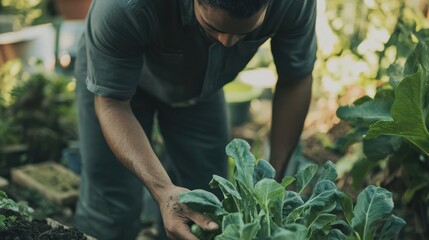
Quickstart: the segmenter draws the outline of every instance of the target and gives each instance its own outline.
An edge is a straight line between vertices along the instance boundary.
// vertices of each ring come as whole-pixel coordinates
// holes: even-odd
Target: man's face
[[[231,17],[227,11],[220,8],[214,7],[199,3],[198,0],[194,0],[194,10],[197,21],[208,35],[226,47],[231,47],[248,34],[255,30],[262,25],[267,10],[267,6],[262,7],[258,12],[247,18],[237,18]]]

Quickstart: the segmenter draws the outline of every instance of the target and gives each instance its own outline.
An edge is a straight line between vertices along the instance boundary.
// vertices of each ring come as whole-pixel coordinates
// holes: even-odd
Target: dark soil
[[[337,141],[340,137],[344,137],[351,128],[344,122],[339,122],[341,123],[336,124],[325,134],[315,134],[308,138],[303,141],[302,148],[302,154],[312,160],[320,164],[324,164],[325,162],[329,160],[335,163],[345,154],[333,149],[336,139]]]
[[[87,237],[85,235],[74,228],[65,228],[61,226],[55,228],[50,226],[46,220],[35,220],[29,221],[24,218],[18,213],[14,211],[6,209],[0,209],[0,213],[6,217],[16,216],[16,220],[8,221],[7,223],[7,227],[0,230],[0,239],[3,240],[61,240],[87,240]]]
[[[31,189],[27,189],[13,183],[8,186],[4,190],[10,198],[16,201],[22,201],[27,203],[35,212],[31,215],[35,218],[40,219],[50,218],[64,225],[69,227],[73,226],[72,214],[74,210],[74,206],[62,206],[49,200],[45,199],[43,195],[36,191]]]

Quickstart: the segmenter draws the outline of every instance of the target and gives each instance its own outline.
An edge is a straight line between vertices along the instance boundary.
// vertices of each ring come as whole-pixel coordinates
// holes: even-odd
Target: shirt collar
[[[192,25],[197,23],[194,12],[194,0],[178,0],[180,4],[180,10],[181,14],[182,24],[186,26],[187,25]]]

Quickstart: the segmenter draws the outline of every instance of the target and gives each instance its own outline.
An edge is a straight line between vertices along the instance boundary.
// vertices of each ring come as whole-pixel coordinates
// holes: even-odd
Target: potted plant
[[[78,20],[85,19],[92,1],[93,0],[52,0],[54,8],[59,15],[68,20]]]
[[[14,71],[18,72],[11,78],[15,84],[10,85],[9,81],[3,82],[0,78],[0,89],[11,89],[10,91],[0,92],[0,110],[2,117],[0,125],[4,129],[0,133],[4,137],[2,142],[0,142],[0,149],[11,144],[24,144],[28,146],[26,158],[27,162],[37,162],[51,160],[60,160],[62,149],[66,147],[69,141],[77,139],[76,118],[76,110],[74,104],[74,83],[71,77],[46,71],[39,65],[35,65],[33,70],[24,70],[21,63]]]
[[[16,31],[28,26],[39,25],[37,24],[47,23],[51,20],[52,16],[48,9],[48,2],[44,0],[2,0],[0,3],[0,18],[3,24],[0,33],[10,31]]]
[[[260,96],[262,92],[262,89],[243,82],[238,80],[233,81],[224,86],[225,97],[227,104],[227,108],[229,121],[232,126],[237,126],[246,122],[250,120],[250,105],[252,100]]]

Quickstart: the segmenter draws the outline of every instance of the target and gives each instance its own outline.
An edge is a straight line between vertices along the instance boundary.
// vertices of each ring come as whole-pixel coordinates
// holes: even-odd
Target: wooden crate
[[[12,182],[29,189],[33,189],[39,192],[49,200],[64,206],[73,206],[76,202],[78,198],[78,188],[80,180],[79,176],[58,163],[52,162],[41,162],[43,163],[30,164],[20,167],[11,169],[11,178]]]
[[[9,183],[10,182],[6,179],[0,176],[0,189],[6,189],[4,188],[8,187]]]

